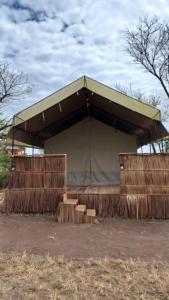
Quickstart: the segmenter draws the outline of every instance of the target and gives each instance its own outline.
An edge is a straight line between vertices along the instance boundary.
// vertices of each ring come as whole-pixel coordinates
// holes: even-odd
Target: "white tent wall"
[[[127,134],[92,118],[88,117],[60,133],[46,140],[44,149],[46,154],[66,153],[68,158],[68,185],[82,186],[95,185],[113,185],[119,183],[120,170],[118,156],[119,158],[119,153],[130,152],[136,152],[137,150],[136,136],[134,135]]]

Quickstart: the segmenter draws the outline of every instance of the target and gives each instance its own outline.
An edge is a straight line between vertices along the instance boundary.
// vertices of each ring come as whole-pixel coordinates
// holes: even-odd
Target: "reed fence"
[[[67,173],[66,164],[66,155],[47,155],[49,156],[38,157],[16,156],[12,157],[12,169],[8,177],[8,185],[5,194],[4,204],[6,212],[23,213],[55,213],[57,209],[59,202],[63,200],[63,195],[66,191],[66,177]]]
[[[94,194],[90,193],[81,193],[75,194],[77,193],[72,194],[72,192],[70,195],[72,199],[78,199],[78,203],[81,205],[87,205],[85,206],[89,209],[95,209],[96,211],[96,215],[99,217],[111,217],[115,216],[118,209],[120,197],[119,193],[114,194],[113,191],[111,194],[107,194],[97,193]]]
[[[128,154],[120,154],[120,163],[122,168],[120,178],[120,202],[124,212],[124,216],[132,218],[150,218],[169,219],[169,155],[167,154],[150,155]]]

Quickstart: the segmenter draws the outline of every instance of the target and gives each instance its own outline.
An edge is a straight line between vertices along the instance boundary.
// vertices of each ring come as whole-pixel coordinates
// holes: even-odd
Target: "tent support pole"
[[[14,143],[15,137],[14,129],[13,127],[12,134],[12,155],[14,155],[14,145],[15,147]]]
[[[32,148],[32,155],[34,158],[34,145]]]

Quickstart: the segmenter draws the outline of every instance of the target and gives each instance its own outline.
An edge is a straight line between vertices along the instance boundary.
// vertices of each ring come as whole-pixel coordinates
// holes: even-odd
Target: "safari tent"
[[[169,134],[161,122],[161,112],[156,108],[138,101],[100,83],[88,77],[84,76],[55,93],[36,103],[14,116],[9,136],[12,140],[12,146],[17,141],[37,147],[44,148],[45,155],[41,157],[13,157],[11,170],[8,185],[5,196],[5,211],[10,212],[42,213],[49,212],[55,213],[60,209],[59,218],[60,222],[82,222],[86,220],[91,221],[95,216],[106,217],[120,216],[133,218],[169,218],[169,155],[164,153],[156,155],[145,155],[137,153],[137,148],[153,141],[161,139]]]
[[[83,186],[113,185],[119,183],[119,153],[136,153],[138,147],[157,139],[159,139],[168,134],[161,122],[161,116],[159,110],[149,105],[140,102],[98,82],[86,76],[84,76],[61,89],[55,93],[36,103],[14,116],[13,121],[13,125],[10,134],[13,139],[22,142],[43,148],[46,154],[52,154],[63,153],[67,154],[68,163],[67,168],[68,176],[68,185]]]

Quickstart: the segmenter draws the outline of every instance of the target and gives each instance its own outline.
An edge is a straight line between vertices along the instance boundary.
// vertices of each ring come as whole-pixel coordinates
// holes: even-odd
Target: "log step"
[[[76,206],[76,211],[85,212],[86,210],[86,205],[84,205],[80,204]]]
[[[86,209],[86,205],[78,204],[78,199],[69,199],[68,200],[67,195],[66,192],[63,196],[63,203],[62,201],[59,205],[58,215],[58,222],[61,223],[71,223],[78,224],[85,223],[89,223],[93,224],[96,223],[96,210],[94,209]]]
[[[87,209],[87,216],[96,217],[96,210],[94,209]]]
[[[75,216],[74,223],[76,224],[80,224],[85,222],[85,221],[86,205],[77,205],[75,208]]]
[[[67,199],[62,203],[75,206],[78,204],[78,199]]]
[[[67,200],[67,193],[64,193],[63,196],[63,202],[66,202]]]
[[[87,209],[87,212],[85,218],[85,222],[88,223],[95,224],[96,222],[96,210],[94,209]]]
[[[59,207],[59,211],[58,222],[61,223],[74,223],[75,213],[75,208],[78,203],[78,199],[68,199],[66,200],[64,201],[66,202],[60,202]]]

